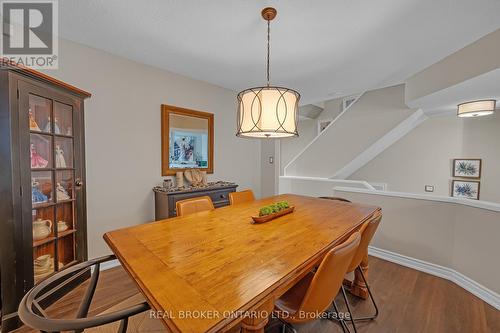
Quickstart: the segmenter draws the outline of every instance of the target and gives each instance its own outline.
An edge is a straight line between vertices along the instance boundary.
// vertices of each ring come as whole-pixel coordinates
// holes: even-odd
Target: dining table
[[[105,233],[104,239],[134,281],[152,308],[151,316],[161,319],[167,331],[196,333],[237,331],[246,332],[263,332],[273,311],[275,301],[317,265],[328,251],[345,240],[364,223],[381,217],[381,208],[371,205],[338,201],[291,194],[282,194],[253,201],[125,228]],[[261,207],[286,200],[294,208],[293,212],[265,223],[254,224],[251,216],[258,216]],[[361,297],[366,297],[366,287],[360,277],[355,275],[353,284]],[[368,275],[368,253],[362,264],[363,271]]]

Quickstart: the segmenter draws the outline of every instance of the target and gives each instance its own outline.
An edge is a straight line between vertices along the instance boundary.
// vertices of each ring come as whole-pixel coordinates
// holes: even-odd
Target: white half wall
[[[445,197],[440,201],[417,196],[379,191],[374,192],[341,188],[336,188],[335,194],[356,202],[374,205],[381,207],[383,216],[381,224],[375,235],[371,245],[376,248],[388,251],[453,270],[470,279],[480,286],[480,292],[475,294],[500,310],[500,268],[497,264],[500,251],[500,243],[497,238],[500,233],[500,205],[483,204],[490,209],[471,206],[457,202],[448,202]]]
[[[235,137],[236,92],[112,55],[102,51],[60,39],[59,70],[44,72],[50,75],[90,92],[94,95],[85,102],[86,132],[86,148],[89,257],[96,257],[110,252],[102,237],[104,232],[154,220],[154,204],[152,188],[161,182],[160,117],[160,104],[167,104],[214,113],[215,123],[215,173],[208,179],[234,181],[242,188],[250,188],[260,197],[260,141],[242,139]]]

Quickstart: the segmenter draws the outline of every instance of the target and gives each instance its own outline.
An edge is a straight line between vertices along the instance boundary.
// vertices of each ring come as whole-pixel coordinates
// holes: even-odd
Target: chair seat
[[[278,312],[285,312],[291,316],[293,316],[298,310],[302,302],[314,276],[314,273],[310,272],[305,276],[297,283],[277,300],[275,302],[275,310]]]

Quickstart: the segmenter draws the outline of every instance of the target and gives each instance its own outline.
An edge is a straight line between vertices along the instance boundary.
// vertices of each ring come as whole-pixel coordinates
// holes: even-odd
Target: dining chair
[[[194,213],[198,212],[211,210],[215,209],[211,199],[209,196],[203,196],[199,197],[192,198],[176,201],[176,212],[177,216],[183,216]]]
[[[93,317],[87,317],[95,291],[98,282],[101,264],[117,258],[113,255],[93,259],[67,268],[44,280],[28,291],[21,301],[18,310],[19,317],[24,324],[42,332],[51,332],[72,331],[80,333],[88,329],[119,322],[117,333],[126,333],[130,317],[137,315],[150,309],[148,303],[141,297],[134,298],[135,302],[128,302],[126,307],[109,312]],[[89,281],[89,284],[83,296],[75,319],[50,318],[43,307],[44,301],[56,292],[67,285],[71,281],[89,272],[93,268]]]
[[[303,323],[315,320],[329,308],[340,289],[345,299],[347,299],[345,292],[342,288],[342,281],[359,245],[361,237],[359,232],[355,232],[344,242],[336,246],[327,253],[315,273],[310,272],[275,302],[275,313],[277,318],[283,323],[282,333],[289,329],[296,333],[296,331],[292,324],[299,323]],[[350,332],[346,324],[341,322],[342,329],[346,332]],[[350,305],[346,303],[348,311],[350,315]],[[355,323],[353,324],[355,333],[356,331]],[[335,310],[339,313],[335,303]]]
[[[255,199],[254,195],[252,191],[253,190],[244,190],[242,191],[229,193],[229,197],[230,205],[232,205],[240,203],[254,201]]]
[[[351,321],[361,321],[372,320],[376,318],[379,314],[379,310],[372,293],[362,268],[364,259],[368,257],[368,247],[378,227],[381,220],[381,216],[377,218],[366,222],[362,226],[359,231],[361,234],[361,239],[360,244],[354,256],[352,261],[348,267],[347,274],[357,271],[361,276],[368,292],[368,294],[373,305],[375,311],[373,315],[368,316],[358,317],[351,316]],[[353,282],[348,280],[344,280],[344,284],[349,288],[353,288]]]

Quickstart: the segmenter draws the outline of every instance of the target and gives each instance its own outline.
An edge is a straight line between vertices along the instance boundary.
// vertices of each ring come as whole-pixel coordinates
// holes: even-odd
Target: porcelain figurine
[[[55,158],[56,168],[65,168],[67,167],[66,162],[64,156],[64,152],[60,146],[61,145],[56,145],[55,152]]]
[[[34,118],[31,108],[29,110],[29,122],[30,130],[35,131],[41,131],[35,119]]]
[[[35,147],[33,143],[32,142],[30,146],[31,166],[33,168],[43,168],[47,167],[48,163],[48,161],[44,159],[41,155],[38,154]]]
[[[47,119],[47,121],[43,129],[44,132],[51,132],[51,120],[50,115]]]
[[[38,188],[39,183],[34,180],[32,180],[32,202],[33,204],[40,203],[48,202],[48,197],[41,192]]]
[[[57,183],[56,186],[56,191],[57,199],[58,201],[69,200],[70,198],[69,194],[68,193],[64,187],[59,183]]]
[[[58,122],[58,118],[56,117],[54,117],[54,133],[57,134],[62,134],[62,133],[59,127]]]
[[[42,220],[40,218],[33,222],[33,240],[39,240],[43,239],[47,237],[51,234],[52,230],[52,221],[47,219],[48,220]]]
[[[54,133],[57,134],[61,134],[60,127],[59,129],[58,120],[56,116],[54,119]],[[47,119],[47,122],[44,128],[44,132],[51,132],[51,120],[50,115]]]

